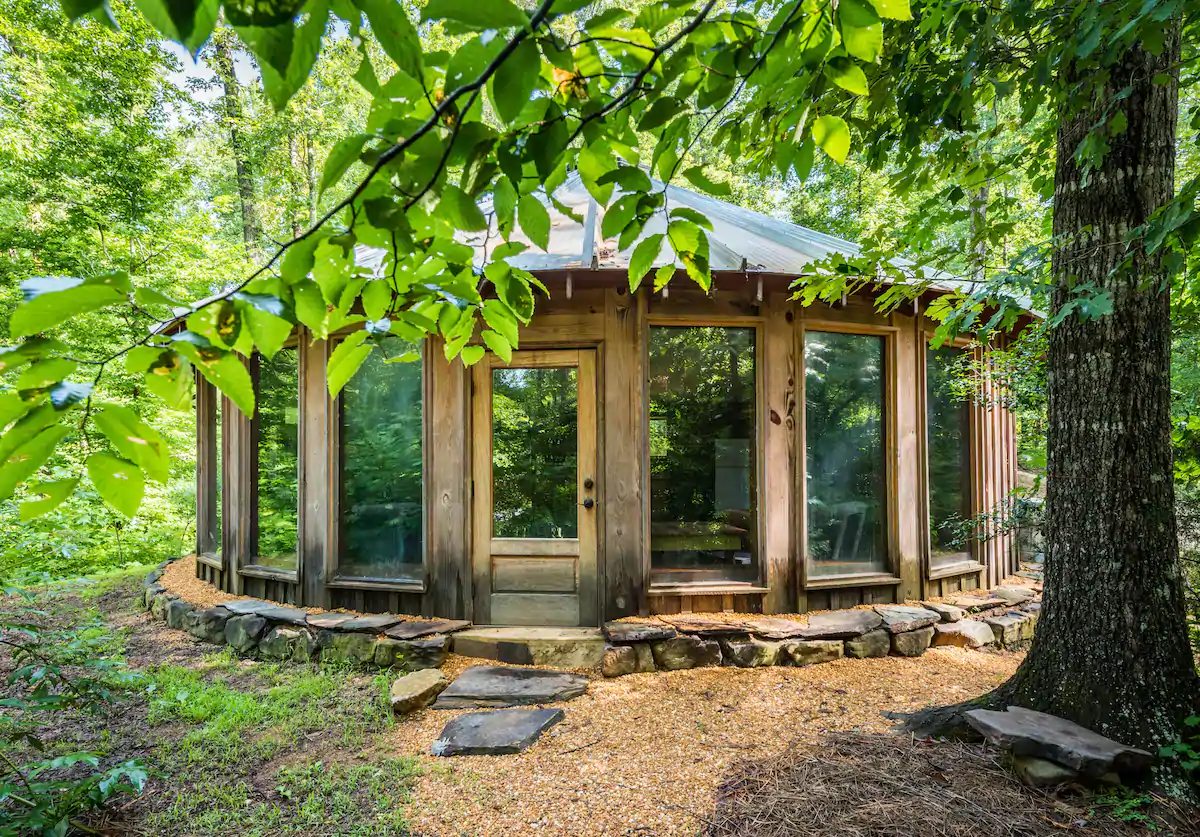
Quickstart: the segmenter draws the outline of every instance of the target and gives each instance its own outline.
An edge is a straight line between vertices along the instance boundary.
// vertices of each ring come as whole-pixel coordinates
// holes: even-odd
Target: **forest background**
[[[70,25],[55,2],[7,0],[0,6],[0,324],[6,323],[20,296],[19,283],[31,275],[90,276],[117,269],[171,298],[190,302],[239,282],[268,249],[306,228],[349,187],[319,191],[320,172],[340,139],[365,129],[371,97],[354,79],[365,52],[378,69],[390,62],[366,31],[363,42],[332,26],[310,79],[279,113],[270,106],[253,59],[230,29],[220,28],[194,61],[180,47],[164,42],[134,8],[113,0],[116,31],[87,18]],[[871,166],[870,149],[856,148],[843,166],[819,155],[806,179],[753,176],[700,146],[693,162],[729,186],[727,200],[813,229],[932,263],[965,276],[1017,285],[1049,251],[1051,185],[1018,166],[991,180],[964,207],[954,188],[931,180],[903,183],[891,172]],[[135,398],[141,377],[113,368],[102,383],[106,400],[127,403],[166,438],[173,453],[171,477],[164,485],[151,483],[137,516],[128,521],[85,489],[43,518],[20,520],[21,494],[0,504],[0,580],[40,574],[63,577],[166,559],[189,551],[195,536],[194,416],[191,410],[160,410],[156,401]],[[1181,545],[1188,568],[1189,611],[1200,619],[1200,303],[1192,287],[1173,288],[1173,414]],[[1044,332],[1032,328],[1012,352],[992,359],[1006,370],[1019,423],[1021,466],[1032,478],[1045,468]],[[79,317],[70,324],[70,344],[98,352],[126,344],[142,326],[108,313]],[[1177,184],[1196,175],[1200,89],[1182,80]],[[1045,155],[1037,129],[993,109],[988,153]],[[970,251],[972,215],[981,212],[1000,220],[999,246],[986,254]],[[48,466],[55,476],[78,472],[83,440],[68,440]],[[456,42],[435,23],[421,27],[421,37],[434,48],[452,49]],[[936,210],[944,219],[932,236],[926,219]]]

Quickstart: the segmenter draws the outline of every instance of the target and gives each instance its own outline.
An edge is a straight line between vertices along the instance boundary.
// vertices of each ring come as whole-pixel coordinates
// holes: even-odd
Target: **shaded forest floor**
[[[587,695],[564,705],[568,717],[528,752],[512,756],[435,759],[428,746],[454,712],[424,710],[406,719],[393,719],[384,700],[394,674],[245,661],[151,619],[138,608],[140,572],[69,586],[41,598],[42,620],[62,629],[98,632],[109,651],[142,678],[105,716],[61,718],[40,733],[59,752],[86,748],[103,753],[107,764],[141,757],[153,774],[142,796],[119,798],[84,822],[101,833],[115,835],[186,835],[488,837],[495,835],[782,837],[806,835],[893,837],[940,835],[993,837],[1077,834],[1111,837],[1149,833],[1196,834],[1177,812],[1126,793],[1094,798],[1072,792],[1053,795],[1026,790],[1008,774],[997,751],[981,745],[923,742],[894,734],[885,714],[981,694],[1008,676],[1021,659],[1017,654],[936,649],[918,659],[847,660],[803,669],[707,669],[594,681]],[[7,678],[12,661],[0,655],[0,676]],[[451,673],[470,662],[453,656],[447,668]]]

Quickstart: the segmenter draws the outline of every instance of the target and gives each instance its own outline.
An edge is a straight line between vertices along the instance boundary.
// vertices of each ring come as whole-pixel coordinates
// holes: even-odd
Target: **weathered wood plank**
[[[765,392],[758,402],[766,407],[758,425],[763,428],[763,486],[759,512],[765,534],[763,545],[764,581],[770,591],[762,601],[761,607],[765,613],[785,613],[795,610],[793,530],[794,512],[793,494],[796,427],[796,360],[792,305],[784,294],[774,294],[767,301],[764,335],[764,369],[759,379],[765,381]]]
[[[425,497],[427,518],[426,541],[426,570],[427,588],[420,607],[423,615],[447,618],[472,618],[473,609],[471,549],[471,417],[469,408],[470,374],[460,361],[445,361],[442,339],[432,338],[427,341],[425,368],[427,378],[425,411],[427,450],[426,456]]]
[[[307,606],[328,607],[330,591],[325,582],[333,575],[336,562],[337,526],[340,519],[337,457],[340,428],[339,403],[330,397],[326,380],[326,368],[333,346],[333,340],[308,340],[308,333],[302,333],[298,348],[300,417],[298,447],[300,452],[298,525],[299,529],[299,601]]]

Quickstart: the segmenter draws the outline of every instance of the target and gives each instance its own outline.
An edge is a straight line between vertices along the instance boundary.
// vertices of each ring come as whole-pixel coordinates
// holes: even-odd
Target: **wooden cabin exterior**
[[[202,379],[198,383],[197,575],[225,591],[308,606],[467,619],[483,625],[585,625],[636,614],[723,611],[786,613],[926,598],[990,586],[1018,568],[1015,535],[1001,531],[954,546],[930,507],[961,507],[961,518],[995,507],[1017,484],[1013,416],[984,397],[977,402],[949,402],[941,389],[950,352],[929,346],[934,326],[917,305],[880,315],[869,292],[806,307],[791,299],[790,283],[803,270],[714,265],[715,287],[707,295],[681,275],[663,291],[629,291],[624,266],[603,263],[616,249],[583,236],[582,252],[564,264],[530,266],[548,288],[509,365],[490,352],[473,368],[445,360],[438,339],[428,339],[414,362],[374,365],[336,399],[329,398],[324,371],[338,336],[317,341],[298,328],[293,344],[269,362],[248,360],[259,393],[260,416],[246,417]],[[372,447],[384,415],[407,415],[383,447]],[[838,374],[853,383],[834,390]]]

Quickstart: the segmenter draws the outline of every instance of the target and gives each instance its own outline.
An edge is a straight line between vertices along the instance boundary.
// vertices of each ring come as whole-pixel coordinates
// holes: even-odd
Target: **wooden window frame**
[[[281,350],[295,349],[297,358],[297,387],[296,391],[298,432],[297,479],[297,561],[295,570],[289,571],[266,567],[253,563],[258,556],[259,493],[258,488],[259,472],[260,412],[258,407],[261,354],[255,352],[247,361],[255,398],[255,413],[249,420],[249,444],[247,448],[249,459],[247,464],[249,511],[245,553],[238,556],[238,573],[243,576],[281,581],[299,585],[304,564],[303,534],[305,530],[305,518],[306,484],[303,478],[305,450],[303,440],[303,426],[306,412],[303,395],[304,381],[309,360],[300,335],[295,334],[282,345]]]
[[[220,451],[217,446],[217,406],[225,397],[197,371],[195,375],[196,447],[196,561],[220,571],[224,569],[223,549],[218,549],[217,486],[227,459],[227,434],[223,427],[228,405],[221,403],[220,418],[222,426]],[[223,528],[229,515],[226,506],[226,492],[222,491],[220,524]],[[219,542],[224,543],[224,531]]]
[[[430,366],[430,340],[424,337],[421,344],[422,454],[421,491],[422,505],[422,546],[420,577],[395,579],[339,575],[341,551],[342,508],[342,434],[344,418],[344,403],[341,393],[330,404],[332,417],[325,447],[329,477],[328,500],[330,518],[329,546],[325,558],[325,585],[330,588],[424,593],[427,589],[429,549],[428,538],[431,526],[430,504],[427,500],[430,457],[430,426],[428,408],[432,401],[432,376]],[[339,342],[358,329],[350,328],[335,332],[325,342],[330,353]]]
[[[768,594],[766,537],[767,531],[762,499],[766,463],[765,452],[767,400],[766,339],[766,315],[733,315],[657,312],[645,316],[642,338],[643,352],[642,365],[647,375],[649,370],[650,330],[655,327],[700,328],[749,328],[754,330],[755,394],[755,431],[754,460],[756,487],[755,556],[756,574],[754,580],[742,582],[732,580],[708,582],[652,583],[650,522],[651,514],[649,446],[650,430],[650,397],[647,386],[642,388],[641,433],[645,443],[643,451],[643,470],[645,485],[643,493],[643,587],[649,595],[674,595],[693,596],[735,594]]]
[[[805,317],[799,321],[796,331],[797,373],[797,413],[796,495],[797,499],[796,532],[798,575],[801,591],[902,584],[900,571],[899,448],[897,396],[898,380],[897,345],[900,326],[876,325]],[[883,341],[884,387],[884,413],[885,513],[886,570],[810,577],[808,553],[807,436],[807,370],[805,348],[808,331],[882,337]]]
[[[928,426],[929,411],[928,392],[928,352],[935,333],[924,329],[920,333],[919,393],[918,446],[921,462],[919,473],[918,509],[922,535],[920,539],[923,571],[925,578],[930,581],[979,573],[987,568],[980,560],[981,544],[976,538],[969,545],[970,558],[935,568],[932,561],[932,548],[929,531],[931,482],[929,476]],[[972,403],[968,412],[968,445],[970,453],[969,467],[971,471],[970,487],[971,495],[969,502],[973,514],[979,514],[981,507],[981,489],[982,463],[977,458],[983,440],[978,404]],[[954,348],[970,349],[977,358],[979,349],[971,349],[971,339],[959,337],[950,342]]]

